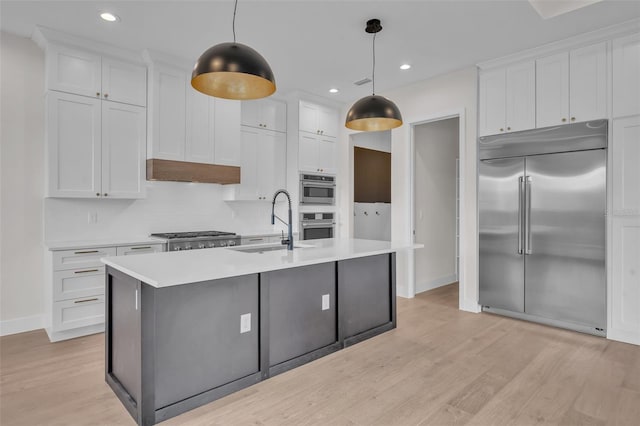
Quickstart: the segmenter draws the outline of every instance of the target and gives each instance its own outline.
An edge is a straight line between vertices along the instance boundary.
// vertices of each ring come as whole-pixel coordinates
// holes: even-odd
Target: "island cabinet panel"
[[[339,305],[340,333],[345,347],[395,327],[395,260],[392,253],[373,256],[338,261],[338,274],[339,290],[338,295]]]
[[[155,359],[156,371],[155,388],[156,410],[190,397],[250,375],[259,371],[259,356],[258,305],[259,299],[257,274],[158,289],[156,294]],[[251,314],[249,331],[241,331],[241,315]]]
[[[262,273],[263,290],[268,296],[268,328],[269,368],[274,367],[307,354],[306,359],[293,363],[298,365],[313,359],[312,353],[335,343],[338,350],[335,262]],[[271,369],[271,374],[283,371],[288,368]]]

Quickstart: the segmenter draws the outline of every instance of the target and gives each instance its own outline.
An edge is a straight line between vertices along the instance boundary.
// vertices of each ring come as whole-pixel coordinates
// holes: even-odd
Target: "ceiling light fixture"
[[[240,100],[257,99],[269,96],[275,92],[276,88],[274,75],[269,65],[263,56],[249,46],[236,42],[235,21],[238,0],[235,0],[232,29],[233,29],[233,42],[220,43],[206,50],[198,59],[193,69],[191,84],[193,88],[205,94],[219,98]]]
[[[119,19],[119,17],[109,12],[103,12],[100,14],[100,18],[104,20],[104,21],[113,22],[118,21]]]
[[[329,92],[334,94],[339,92],[339,89],[335,88],[331,88],[330,90],[329,88]]]
[[[375,42],[376,34],[382,30],[382,27],[379,19],[370,19],[366,25],[365,31],[373,36],[372,95],[363,98],[354,103],[347,114],[345,125],[348,129],[364,131],[380,131],[393,129],[402,125],[402,119],[401,114],[397,106],[390,100],[382,96],[375,95]]]
[[[400,67],[401,70],[407,70],[411,68],[411,65],[409,64],[402,64]]]

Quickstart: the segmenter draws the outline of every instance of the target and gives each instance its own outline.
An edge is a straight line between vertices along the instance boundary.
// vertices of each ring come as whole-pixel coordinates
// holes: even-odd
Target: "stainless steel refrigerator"
[[[605,239],[607,120],[600,120],[494,136],[479,138],[479,277],[480,303],[486,311],[599,335],[605,335],[606,314]]]

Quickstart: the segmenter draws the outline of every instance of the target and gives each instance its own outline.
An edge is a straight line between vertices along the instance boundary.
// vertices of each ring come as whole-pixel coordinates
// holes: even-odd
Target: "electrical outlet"
[[[88,214],[88,224],[96,224],[97,222],[97,212],[95,211],[90,211]]]
[[[330,308],[330,294],[324,294],[326,295],[322,295],[322,310],[329,310]]]
[[[246,333],[251,331],[251,313],[249,313],[241,315],[240,320],[241,324],[240,325],[240,333]]]

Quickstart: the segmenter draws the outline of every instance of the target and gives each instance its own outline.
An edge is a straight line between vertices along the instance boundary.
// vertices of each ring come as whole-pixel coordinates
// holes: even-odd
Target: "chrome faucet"
[[[287,190],[281,189],[276,191],[273,197],[272,203],[271,224],[275,226],[275,219],[277,219],[288,227],[288,238],[281,241],[282,245],[287,245],[287,250],[292,251],[294,246],[293,240],[292,229],[292,214],[291,199],[289,194]],[[287,196],[288,202],[288,223],[284,221],[275,214],[275,203],[278,196],[281,193]]]

